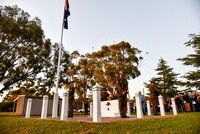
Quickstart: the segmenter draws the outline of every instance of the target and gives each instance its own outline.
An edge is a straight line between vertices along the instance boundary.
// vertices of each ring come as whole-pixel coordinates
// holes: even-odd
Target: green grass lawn
[[[129,121],[122,121],[106,123],[90,123],[66,121],[54,120],[47,120],[31,119],[27,119],[22,116],[15,116],[11,113],[0,113],[0,134],[7,133],[5,134],[12,133],[12,134],[19,133],[41,133],[50,134],[48,133],[57,134],[65,133],[68,134],[72,133],[83,134],[88,134],[97,133],[108,134],[106,133],[121,134],[150,133],[169,134],[167,133],[200,134],[200,112],[194,112],[192,113],[180,113],[176,116],[165,117],[155,118],[140,119]]]

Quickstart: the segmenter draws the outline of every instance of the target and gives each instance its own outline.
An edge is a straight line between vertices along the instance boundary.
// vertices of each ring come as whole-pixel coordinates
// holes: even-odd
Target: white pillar
[[[91,101],[90,106],[90,117],[94,116],[93,115],[93,103]]]
[[[46,119],[47,118],[47,114],[48,102],[48,96],[46,95],[44,96],[43,97],[43,102],[42,106],[41,119]]]
[[[127,116],[130,116],[131,115],[130,108],[130,102],[127,102]]]
[[[136,106],[137,114],[137,118],[143,118],[142,106],[141,102],[141,98],[139,93],[137,93],[135,94],[136,102]]]
[[[93,122],[101,122],[101,108],[100,97],[101,89],[100,91],[100,87],[97,83],[93,88]]]
[[[26,118],[30,118],[31,110],[32,103],[32,99],[30,97],[27,102],[26,113],[25,119]]]
[[[67,120],[68,112],[68,93],[66,92],[63,93],[62,103],[61,116],[61,120]]]
[[[149,100],[145,101],[147,102],[147,106],[148,116],[151,116],[151,112],[150,101]]]
[[[58,93],[54,93],[53,105],[52,112],[52,118],[57,118],[58,106]]]
[[[158,97],[159,101],[160,109],[161,116],[165,116],[165,111],[164,107],[163,98],[160,94]]]
[[[177,115],[177,111],[175,102],[174,98],[171,98],[172,106],[174,116],[175,115]]]

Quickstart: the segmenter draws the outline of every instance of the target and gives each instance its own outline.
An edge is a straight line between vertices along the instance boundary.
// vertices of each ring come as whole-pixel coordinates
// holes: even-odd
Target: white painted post
[[[46,119],[47,118],[47,114],[48,102],[48,96],[46,95],[44,96],[43,97],[43,102],[42,106],[41,119]]]
[[[130,116],[131,115],[130,108],[130,102],[127,102],[127,116]]]
[[[136,102],[136,106],[137,114],[137,118],[143,118],[142,106],[141,102],[141,98],[139,93],[137,93],[135,94]]]
[[[68,93],[66,92],[63,93],[62,103],[61,116],[61,120],[67,120],[68,112]]]
[[[26,110],[26,114],[25,118],[30,118],[31,110],[32,103],[32,99],[30,98],[29,97],[27,104]]]
[[[97,83],[93,88],[93,122],[101,122],[101,109],[100,94],[101,92],[100,87]]]
[[[165,116],[165,111],[164,107],[163,98],[160,94],[158,97],[159,98],[159,102],[160,108],[161,116]]]
[[[58,93],[54,93],[53,105],[52,112],[52,118],[57,118],[58,104]]]
[[[90,106],[90,117],[94,116],[93,115],[93,103],[91,101]]]
[[[149,100],[145,101],[147,102],[147,106],[148,116],[151,116],[151,112],[150,101]]]
[[[175,102],[174,98],[171,98],[172,106],[174,116],[175,115],[177,115],[177,111]]]

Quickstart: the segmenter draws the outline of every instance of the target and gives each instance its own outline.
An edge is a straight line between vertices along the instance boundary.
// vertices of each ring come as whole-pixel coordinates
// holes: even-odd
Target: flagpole
[[[56,87],[54,95],[53,104],[52,114],[52,118],[57,118],[58,106],[58,92],[59,80],[60,66],[61,52],[62,48],[61,50],[62,46],[62,42],[63,34],[64,25],[63,27],[64,23],[64,12],[63,14],[63,19],[62,23],[61,36],[59,48],[59,49],[58,61],[57,72]],[[65,9],[65,6],[64,7]]]

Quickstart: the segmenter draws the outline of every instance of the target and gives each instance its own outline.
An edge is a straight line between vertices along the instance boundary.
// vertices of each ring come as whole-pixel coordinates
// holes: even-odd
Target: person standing
[[[88,115],[88,101],[86,100],[85,99],[84,104],[85,115]]]
[[[182,100],[180,99],[178,95],[176,95],[175,99],[175,103],[177,107],[179,112],[183,112],[182,104]]]
[[[74,95],[75,90],[74,85],[74,81],[71,81],[69,84],[69,95],[68,102],[69,110],[68,117],[73,117],[73,109]]]
[[[184,92],[183,100],[185,105],[185,108],[187,112],[191,112],[190,103],[190,99],[187,93],[188,92]]]
[[[196,98],[197,101],[196,102],[197,112],[200,112],[200,95],[197,93],[195,94],[197,99]]]
[[[101,94],[101,101],[105,101],[108,100],[109,94],[110,93],[108,93],[106,88],[103,88],[103,90]]]
[[[189,96],[189,103],[191,111],[192,113],[193,111],[193,107],[192,100],[191,96],[192,97],[191,93]]]
[[[139,93],[141,96],[140,95],[142,107],[143,114],[145,115],[146,112],[145,107],[145,98],[143,94],[142,95],[140,90]]]
[[[123,70],[121,71],[119,71],[119,76],[116,80],[116,87],[118,99],[120,114],[121,118],[130,118],[126,115],[127,105],[127,99],[128,87],[128,83],[126,77],[125,79],[125,74]]]
[[[153,107],[153,111],[154,115],[158,115],[157,109],[158,105],[158,99],[159,93],[155,85],[155,82],[153,81],[151,81],[151,84],[149,89],[150,93],[150,101]]]
[[[196,111],[197,112],[198,112],[197,101],[197,97],[195,93],[196,92],[192,92],[191,98],[191,102],[194,107]]]

